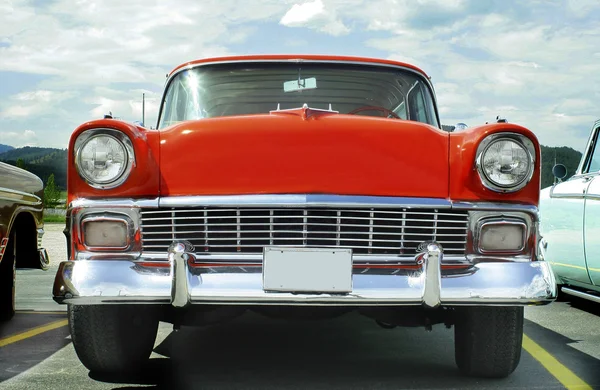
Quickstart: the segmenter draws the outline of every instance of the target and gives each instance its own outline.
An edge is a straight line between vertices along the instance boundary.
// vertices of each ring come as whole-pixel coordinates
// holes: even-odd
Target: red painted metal
[[[540,190],[540,161],[541,157],[539,143],[536,136],[526,128],[515,124],[505,123],[494,123],[466,129],[456,133],[450,133],[450,150],[449,154],[450,160],[450,187],[449,198],[456,201],[480,201],[503,202],[538,205]],[[500,193],[487,189],[482,184],[475,165],[475,155],[480,142],[487,136],[498,132],[509,132],[518,133],[526,136],[532,140],[536,150],[535,159],[535,169],[533,177],[526,187],[519,191],[512,193]]]
[[[377,64],[397,66],[411,69],[420,73],[427,78],[430,78],[422,69],[412,64],[396,61],[384,59],[353,56],[312,55],[299,55],[288,54],[284,55],[256,55],[234,56],[228,56],[199,59],[183,63],[174,68],[169,74],[169,76],[184,67],[202,64],[225,62],[246,61],[269,61],[280,60],[292,62],[306,60],[349,62],[365,63],[365,65],[372,64]]]
[[[72,133],[69,145],[67,179],[68,195],[68,202],[81,198],[135,198],[148,197],[153,198],[159,195],[159,167],[158,163],[159,157],[159,133],[155,130],[149,130],[123,121],[112,119],[102,119],[84,123]],[[130,138],[134,146],[136,160],[134,168],[126,182],[122,185],[116,188],[108,190],[95,189],[88,185],[78,174],[74,159],[74,143],[79,134],[86,130],[95,128],[107,128],[122,131]]]
[[[306,116],[300,115],[261,115],[215,118],[183,123],[161,131],[161,192],[163,196],[302,193],[423,197],[448,198],[448,133],[434,127],[417,122],[364,116],[335,114]]]

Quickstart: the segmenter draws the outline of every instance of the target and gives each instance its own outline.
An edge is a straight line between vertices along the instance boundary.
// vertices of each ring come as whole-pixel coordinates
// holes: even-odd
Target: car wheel
[[[15,293],[16,263],[16,247],[15,242],[16,238],[16,234],[14,233],[9,236],[8,244],[5,249],[3,257],[0,263],[0,321],[9,321],[14,317],[15,311]]]
[[[84,366],[92,372],[109,374],[138,372],[144,368],[153,349],[156,338],[159,321],[159,317],[154,306],[112,305],[74,305],[68,304],[68,311],[69,324],[72,342],[79,359]]]
[[[518,366],[521,356],[523,333],[524,307],[490,307],[464,307],[455,309],[455,357],[456,363],[461,372],[469,376],[495,378],[501,378],[510,375]]]

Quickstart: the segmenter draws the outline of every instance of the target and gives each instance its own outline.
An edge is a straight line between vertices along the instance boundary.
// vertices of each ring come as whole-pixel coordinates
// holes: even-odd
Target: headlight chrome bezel
[[[76,169],[81,179],[85,181],[90,186],[94,188],[106,190],[115,188],[123,184],[129,176],[135,165],[135,154],[133,144],[128,136],[123,132],[118,130],[106,128],[97,128],[84,131],[77,138],[74,145],[74,161]],[[123,146],[126,154],[125,159],[125,167],[120,175],[109,182],[100,183],[87,176],[81,166],[81,151],[88,141],[100,136],[103,136],[112,138]]]
[[[507,254],[520,254],[524,252],[531,234],[528,224],[523,219],[511,217],[504,217],[500,218],[492,217],[482,218],[477,225],[477,248],[478,252],[485,255],[502,253]],[[521,247],[510,249],[485,249],[482,247],[483,235],[483,230],[489,226],[516,226],[522,228]]]
[[[524,188],[532,179],[535,171],[536,157],[536,152],[534,144],[529,138],[519,133],[505,132],[500,132],[485,137],[480,143],[477,149],[475,160],[476,168],[480,179],[484,187],[490,190],[501,193],[511,193],[516,192]],[[504,141],[513,141],[524,149],[529,159],[529,168],[526,175],[521,181],[511,185],[503,185],[496,183],[487,176],[483,166],[483,157],[490,147],[497,142]]]
[[[98,213],[93,212],[84,215],[80,222],[81,226],[79,227],[80,241],[85,248],[90,251],[121,251],[128,250],[132,245],[132,238],[135,235],[134,224],[131,218],[126,214],[111,212]],[[96,222],[113,222],[122,223],[126,228],[125,241],[126,241],[124,246],[112,246],[104,245],[100,246],[88,245],[86,235],[86,224]]]

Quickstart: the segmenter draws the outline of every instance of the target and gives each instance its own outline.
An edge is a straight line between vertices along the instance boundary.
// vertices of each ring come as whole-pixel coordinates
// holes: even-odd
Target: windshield
[[[179,72],[169,84],[162,107],[158,128],[164,128],[183,121],[237,115],[265,114],[278,109],[300,108],[305,104],[312,108],[336,111],[343,114],[369,115],[417,121],[439,127],[431,94],[422,78],[411,71],[388,67],[329,63],[308,64],[288,63],[233,63],[201,66]]]

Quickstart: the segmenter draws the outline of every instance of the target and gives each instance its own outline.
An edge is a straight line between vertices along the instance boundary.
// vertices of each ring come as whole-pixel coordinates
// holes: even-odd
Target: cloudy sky
[[[0,142],[18,147],[27,145],[66,148],[71,131],[82,122],[100,117],[109,111],[126,120],[141,120],[141,94],[146,93],[146,126],[156,125],[157,108],[167,72],[179,64],[197,58],[234,54],[295,53],[337,54],[389,58],[415,63],[431,75],[438,97],[443,124],[466,123],[471,126],[491,121],[498,115],[531,128],[545,145],[566,145],[582,151],[594,121],[600,116],[600,0],[588,0],[264,0],[0,0]]]

